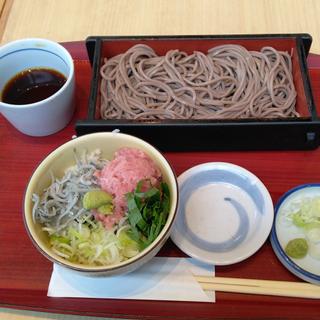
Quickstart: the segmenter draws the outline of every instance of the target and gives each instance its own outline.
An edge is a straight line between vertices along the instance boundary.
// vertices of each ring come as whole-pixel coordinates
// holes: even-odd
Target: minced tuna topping
[[[116,152],[113,160],[106,164],[102,170],[96,172],[95,176],[98,178],[98,182],[102,190],[112,194],[114,198],[113,202],[114,206],[114,211],[112,215],[105,216],[97,214],[96,218],[103,222],[107,228],[111,227],[121,219],[126,211],[126,200],[125,195],[130,192],[134,191],[139,181],[144,180],[148,181],[148,183],[154,186],[158,184],[161,179],[161,173],[152,159],[141,150],[133,148],[129,148],[125,147],[120,149]]]

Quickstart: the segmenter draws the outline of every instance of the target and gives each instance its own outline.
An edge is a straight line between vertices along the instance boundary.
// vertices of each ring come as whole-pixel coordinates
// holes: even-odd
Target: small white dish
[[[320,259],[314,258],[311,253],[310,243],[308,240],[309,249],[307,254],[305,257],[297,259],[289,257],[286,252],[285,248],[288,242],[296,238],[301,238],[308,239],[308,231],[295,225],[290,218],[291,214],[300,210],[302,201],[308,199],[320,199],[320,184],[313,183],[315,184],[308,184],[300,185],[286,192],[280,199],[275,207],[275,218],[270,238],[272,247],[276,255],[282,264],[292,273],[305,281],[320,285]],[[320,242],[318,238],[317,243],[313,244],[317,246],[317,251],[319,256],[320,250]],[[319,212],[319,207],[317,211]]]
[[[177,215],[171,236],[174,243],[183,251],[190,256],[206,263],[217,265],[227,265],[239,262],[251,256],[263,245],[269,234],[272,226],[274,213],[272,200],[268,191],[264,185],[257,177],[247,170],[237,165],[221,162],[200,164],[188,170],[178,177],[179,191],[180,196]]]

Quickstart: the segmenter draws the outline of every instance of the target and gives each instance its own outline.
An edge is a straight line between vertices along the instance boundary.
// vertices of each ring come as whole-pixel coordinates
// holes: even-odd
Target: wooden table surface
[[[15,39],[27,37],[43,37],[58,41],[82,40],[90,35],[150,35],[193,34],[268,33],[287,33],[306,32],[311,34],[314,40],[311,52],[320,53],[320,24],[318,23],[320,14],[320,0],[314,0],[159,0],[21,0],[0,0],[0,7],[5,3],[11,10],[4,12],[5,16],[0,19],[8,19],[0,32],[1,42],[5,43]]]
[[[57,41],[68,41],[83,40],[90,35],[158,35],[233,34],[256,33],[310,33],[313,38],[311,52],[320,54],[320,0],[189,0],[53,0],[0,0],[0,43],[3,44],[16,39],[28,37],[42,37]],[[0,319],[69,319],[69,317],[40,313],[30,313],[4,309],[0,309]],[[76,319],[80,317],[70,317]]]

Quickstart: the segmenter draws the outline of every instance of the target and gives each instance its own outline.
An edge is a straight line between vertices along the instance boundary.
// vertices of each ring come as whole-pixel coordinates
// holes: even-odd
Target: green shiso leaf
[[[142,249],[146,247],[155,240],[160,233],[166,222],[170,208],[170,194],[169,189],[166,183],[161,183],[158,188],[152,186],[144,192],[141,191],[143,183],[147,181],[141,180],[137,185],[136,189],[132,192],[126,195],[128,210],[128,219],[131,226],[131,232],[129,233],[130,237],[139,243]]]

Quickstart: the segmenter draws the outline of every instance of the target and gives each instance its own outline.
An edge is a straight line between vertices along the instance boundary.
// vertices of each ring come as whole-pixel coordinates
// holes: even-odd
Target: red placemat
[[[53,265],[34,248],[25,231],[22,218],[22,206],[24,191],[34,169],[47,154],[63,143],[71,139],[74,132],[74,123],[76,119],[85,118],[90,84],[91,71],[83,43],[65,44],[75,58],[76,82],[76,102],[77,108],[72,122],[63,130],[49,137],[36,138],[25,136],[13,128],[4,118],[0,115],[0,250],[0,306],[52,312],[128,318],[245,318],[295,318],[310,319],[319,317],[319,302],[314,300],[226,293],[217,293],[217,300],[216,304],[154,301],[131,301],[104,299],[47,298],[47,289]],[[230,162],[244,167],[259,177],[269,190],[274,202],[287,190],[297,185],[312,182],[320,182],[320,149],[310,151],[290,151],[220,152],[202,152],[166,153],[165,155],[172,165],[177,175],[197,164],[213,161],[221,161]],[[216,268],[216,274],[220,276],[282,280],[299,280],[283,267],[274,254],[268,240],[257,253],[248,259],[238,264]],[[310,73],[315,101],[320,106],[320,58],[313,55],[309,59]],[[184,256],[169,239],[159,255],[172,256]]]

